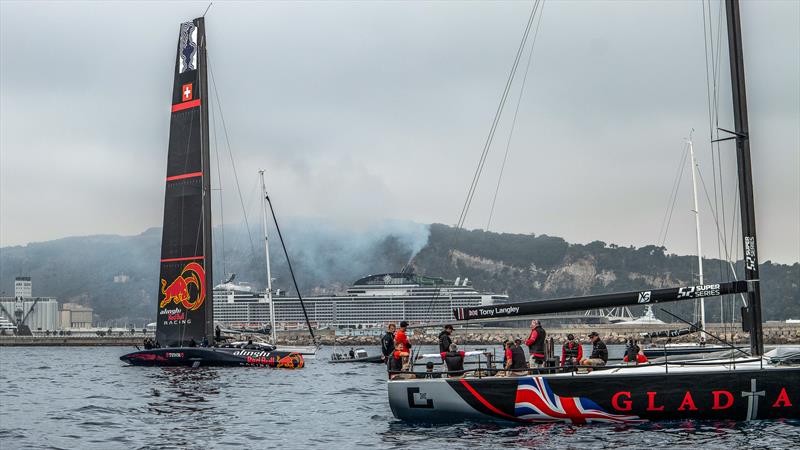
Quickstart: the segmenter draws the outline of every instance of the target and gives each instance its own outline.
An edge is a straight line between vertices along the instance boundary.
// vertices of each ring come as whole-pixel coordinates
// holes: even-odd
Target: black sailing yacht
[[[121,360],[133,365],[158,366],[252,366],[299,368],[305,364],[300,353],[256,348],[235,348],[215,347],[212,290],[212,241],[207,59],[204,17],[180,24],[171,107],[171,113],[166,182],[156,328],[156,341],[163,347],[134,352],[121,356]]]
[[[744,73],[738,0],[725,0],[734,109],[735,131],[731,133],[736,142],[746,280],[726,283],[516,303],[493,306],[455,309],[454,314],[457,321],[484,320],[607,307],[649,304],[695,299],[729,294],[746,293],[747,305],[742,309],[743,327],[750,335],[750,354],[730,346],[729,354],[697,361],[675,359],[638,365],[610,366],[588,372],[552,367],[511,372],[488,367],[471,372],[457,371],[454,377],[428,378],[430,374],[400,373],[388,381],[388,398],[394,415],[401,420],[431,422],[471,420],[489,420],[518,422],[629,423],[658,420],[690,419],[739,420],[800,418],[800,348],[782,348],[764,354],[754,211]]]

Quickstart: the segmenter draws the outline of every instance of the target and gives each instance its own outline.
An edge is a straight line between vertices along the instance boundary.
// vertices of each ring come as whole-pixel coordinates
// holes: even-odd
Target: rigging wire
[[[460,233],[465,223],[468,212],[470,207],[492,143],[499,122],[514,79],[528,39],[535,16],[540,4],[544,0],[535,0],[532,6],[525,29],[518,48],[516,54],[491,126],[485,142],[463,206],[457,222],[455,237],[451,246],[450,255],[455,251]],[[426,315],[430,315],[433,309],[434,303],[439,297],[439,290],[431,299],[428,304]],[[412,349],[412,359],[414,357]]]
[[[702,0],[703,30],[703,35],[705,59],[705,67],[706,89],[708,121],[711,150],[714,191],[714,204],[711,208],[717,229],[716,235],[719,265],[720,276],[723,272],[722,253],[722,244],[717,217],[718,208],[716,182],[716,157],[714,151],[714,138],[715,140],[713,125],[714,119],[713,115],[711,85],[709,70],[709,37],[713,42],[713,31],[709,31],[711,10],[710,4],[706,0]],[[720,300],[720,322],[725,324],[724,317],[724,311],[723,298],[721,295]],[[706,6],[708,3],[708,14],[709,18],[707,20]],[[716,96],[716,88],[714,88],[714,96]],[[714,66],[713,61],[711,66]]]
[[[545,0],[535,0],[532,8],[510,72],[494,117],[490,130],[483,147],[481,155],[472,180],[456,226],[456,234],[451,247],[450,256],[455,251],[460,233],[464,226],[473,199],[490,149],[506,102],[530,33],[539,5]],[[428,304],[426,315],[430,315],[433,309],[435,302],[439,299],[441,292],[441,287],[432,297]],[[412,361],[416,350],[412,350]],[[529,55],[528,68],[530,64],[530,57]],[[526,78],[527,74],[528,69],[526,69]]]
[[[228,275],[226,267],[226,253],[225,240],[224,221],[223,198],[222,194],[223,190],[222,179],[222,173],[219,155],[219,146],[218,141],[219,135],[216,128],[216,113],[214,108],[210,108],[211,112],[211,129],[214,133],[213,148],[215,156],[217,167],[219,199],[220,223],[220,229],[222,253],[222,258],[221,258],[224,276],[223,279],[227,279]]]
[[[494,118],[485,142],[463,206],[457,224],[457,230],[463,228],[465,222],[481,175],[499,122],[512,84],[526,43],[533,23],[535,14],[540,3],[540,0],[535,0],[522,38],[513,63],[503,92],[499,103],[496,110]]]
[[[680,164],[677,169],[670,196],[668,200],[667,206],[658,237],[657,241],[660,247],[663,247],[666,241],[672,217],[677,199],[683,175],[685,171],[686,162],[689,154],[688,143],[684,143],[684,149]]]
[[[308,329],[315,347],[319,345],[310,322],[304,302],[302,298],[301,292],[298,286],[291,262],[277,219],[270,196],[265,193],[265,198],[269,206],[270,210],[281,244],[287,263],[288,268],[297,294]]]
[[[532,57],[542,18],[545,0],[542,0],[541,7],[535,28],[531,45],[529,52],[525,71],[515,109],[502,163],[491,205],[490,211],[485,231],[489,231],[491,224],[498,194],[509,153],[511,143],[516,126],[519,109],[525,90],[526,82],[528,78]]]
[[[255,247],[250,228],[245,208],[244,201],[240,187],[237,171],[233,156],[226,124],[213,73],[213,69],[210,63],[210,58],[207,58],[209,71],[215,98],[221,121],[223,128],[226,143],[236,186],[244,216],[244,219],[250,243],[252,255],[255,255]]]
[[[716,238],[717,242],[720,275],[726,281],[731,281],[731,273],[735,279],[735,271],[726,270],[722,255],[724,251],[728,266],[732,266],[731,253],[728,248],[729,239],[726,234],[727,224],[727,217],[725,205],[723,169],[720,142],[713,142],[719,138],[719,114],[720,80],[721,72],[719,68],[721,62],[722,28],[722,18],[723,12],[721,0],[717,12],[716,43],[714,39],[714,27],[710,0],[702,0],[703,17],[706,81],[707,102],[709,126],[710,146],[712,162],[712,180],[714,196],[714,218],[718,230]],[[725,319],[724,306],[726,296],[720,296],[720,322],[727,326]],[[734,296],[727,297],[733,310]],[[730,316],[732,322],[734,317]]]

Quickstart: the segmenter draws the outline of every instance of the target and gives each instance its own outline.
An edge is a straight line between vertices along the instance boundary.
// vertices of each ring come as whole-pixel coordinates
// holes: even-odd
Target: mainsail
[[[157,320],[156,339],[163,346],[178,346],[213,338],[213,312],[212,291],[208,286],[213,286],[212,269],[210,174],[207,97],[207,84],[204,19],[199,18],[181,24],[177,49],[172,98],[164,210]]]

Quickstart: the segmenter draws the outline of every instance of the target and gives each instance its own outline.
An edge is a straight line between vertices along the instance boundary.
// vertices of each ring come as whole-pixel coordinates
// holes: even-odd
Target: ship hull
[[[304,367],[304,358],[298,353],[278,350],[272,351],[255,350],[231,348],[177,347],[152,349],[134,352],[121,356],[120,360],[135,366],[186,367],[226,366],[231,367],[245,366],[285,368],[294,369]]]
[[[392,380],[388,382],[389,402],[394,415],[401,420],[413,422],[499,421],[541,423],[546,422],[591,423],[598,422],[623,423],[669,420],[736,420],[800,418],[800,367],[762,368],[753,369],[684,371],[680,373],[665,373],[664,368],[650,373],[566,374],[537,376]]]

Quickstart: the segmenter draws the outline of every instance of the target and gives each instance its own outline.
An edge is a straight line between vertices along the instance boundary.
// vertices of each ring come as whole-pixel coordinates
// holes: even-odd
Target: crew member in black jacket
[[[459,351],[456,344],[451,344],[446,352],[441,352],[441,356],[446,365],[447,371],[450,372],[455,372],[448,375],[451,377],[458,377],[463,376],[465,351]]]
[[[395,348],[394,341],[395,323],[388,324],[388,328],[381,340],[382,354],[382,358],[384,361],[388,361],[388,359],[393,353]]]
[[[529,337],[525,343],[528,346],[530,354],[530,367],[532,368],[543,367],[545,360],[546,332],[541,325],[540,321],[535,319],[531,321],[531,331]]]
[[[581,365],[596,366],[605,366],[608,360],[608,351],[606,345],[600,338],[597,332],[593,331],[587,336],[592,340],[593,348],[590,357],[581,361]]]
[[[452,343],[451,335],[453,331],[453,326],[448,324],[444,326],[444,330],[440,333],[438,337],[439,349],[440,353],[444,353],[450,351],[450,347]]]

